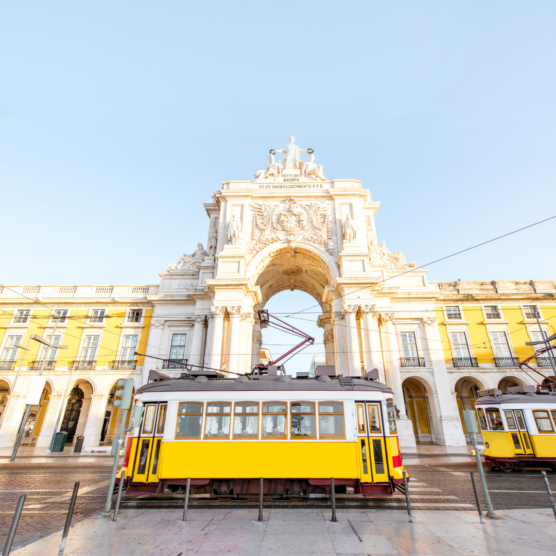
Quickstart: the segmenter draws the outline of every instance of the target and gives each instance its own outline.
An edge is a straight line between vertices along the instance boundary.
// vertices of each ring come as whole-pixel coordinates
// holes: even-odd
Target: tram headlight
[[[489,449],[487,448],[489,448],[489,443],[487,442],[485,442],[485,448]]]

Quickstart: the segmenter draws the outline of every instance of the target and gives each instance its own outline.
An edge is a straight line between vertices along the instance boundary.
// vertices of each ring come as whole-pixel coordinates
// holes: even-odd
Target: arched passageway
[[[73,443],[76,437],[82,435],[85,429],[87,419],[92,398],[93,388],[91,384],[86,380],[82,379],[78,379],[75,384],[69,395],[65,410],[62,419],[60,430],[68,433],[66,443]]]
[[[407,414],[411,420],[416,440],[419,443],[428,443],[433,441],[433,434],[434,426],[431,417],[430,398],[431,394],[423,381],[413,377],[405,380],[403,384],[404,401]]]
[[[118,381],[116,381],[110,391],[105,412],[100,437],[100,443],[106,445],[112,445],[113,441],[118,438],[121,426],[122,414],[123,414],[119,407],[115,406],[114,403],[116,398],[117,384]],[[131,411],[129,411],[126,420],[126,427],[128,427],[131,415]],[[135,394],[135,389],[133,389],[133,394]]]
[[[0,422],[2,422],[2,419],[7,406],[11,391],[10,386],[8,382],[4,380],[0,380]]]
[[[463,415],[463,410],[475,410],[475,403],[478,391],[486,387],[477,379],[473,377],[462,377],[456,382],[455,389],[459,414],[463,429],[467,439],[469,442],[469,436],[467,432]]]
[[[507,392],[509,387],[521,386],[521,385],[525,384],[524,381],[516,377],[511,376],[509,377],[505,377],[499,381],[498,385],[498,389],[500,389],[503,393]]]

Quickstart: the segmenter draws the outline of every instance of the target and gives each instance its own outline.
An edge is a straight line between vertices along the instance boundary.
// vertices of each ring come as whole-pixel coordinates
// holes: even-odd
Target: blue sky
[[[424,263],[555,214],[556,113],[556,3],[552,1],[406,1],[188,2],[184,1],[50,2],[5,0],[0,7],[0,168],[3,232],[0,277],[3,284],[77,284],[157,283],[159,271],[206,239],[206,218],[202,206],[223,181],[248,179],[264,165],[269,148],[281,148],[292,133],[302,147],[312,147],[328,178],[359,178],[381,204],[377,219],[378,236],[392,251],[402,250],[408,259]],[[429,280],[556,279],[555,251],[549,243],[556,230],[556,220],[430,267]]]

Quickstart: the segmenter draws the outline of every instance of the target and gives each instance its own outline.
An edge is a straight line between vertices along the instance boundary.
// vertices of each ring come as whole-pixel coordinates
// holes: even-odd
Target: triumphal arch
[[[415,444],[414,430],[407,416],[401,383],[414,372],[400,365],[400,333],[406,327],[419,328],[426,344],[428,366],[417,370],[427,382],[434,419],[435,442],[463,446],[464,439],[454,398],[451,393],[434,313],[434,301],[439,287],[427,283],[426,272],[414,262],[407,262],[402,252],[391,252],[383,241],[378,243],[375,218],[379,205],[357,179],[328,179],[312,148],[301,149],[291,136],[285,149],[270,149],[268,164],[256,172],[253,180],[226,182],[204,206],[209,220],[206,244],[199,243],[194,254],[185,254],[162,273],[158,294],[149,298],[155,304],[147,355],[166,359],[163,372],[179,374],[181,357],[191,364],[226,370],[230,373],[246,373],[259,361],[262,335],[258,313],[272,296],[284,290],[301,290],[311,295],[323,311],[317,322],[323,328],[327,364],[335,366],[339,375],[357,376],[378,368],[379,379],[392,387],[399,416],[400,441],[406,446]]]

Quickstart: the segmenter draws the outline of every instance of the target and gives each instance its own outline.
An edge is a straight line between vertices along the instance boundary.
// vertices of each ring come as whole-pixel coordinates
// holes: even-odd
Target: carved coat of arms
[[[289,198],[281,203],[258,203],[251,205],[253,217],[251,244],[249,252],[255,252],[273,243],[284,241],[290,242],[303,240],[317,245],[330,252],[334,252],[334,243],[332,239],[332,226],[328,203],[319,202],[305,203],[300,203],[293,198]]]

